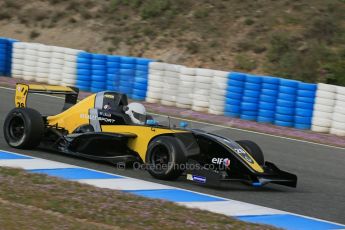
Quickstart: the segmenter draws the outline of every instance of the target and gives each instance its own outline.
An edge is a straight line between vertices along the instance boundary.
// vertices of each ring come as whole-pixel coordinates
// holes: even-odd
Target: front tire
[[[264,162],[264,157],[263,153],[261,149],[255,142],[248,140],[240,140],[236,142],[249,153],[260,166],[263,166],[265,161]]]
[[[5,120],[4,126],[3,128],[5,139],[9,146],[20,149],[32,149],[38,146],[43,138],[44,130],[44,123],[42,117],[40,113],[33,109],[27,108],[16,108],[11,110],[7,116]]]
[[[175,137],[167,136],[158,136],[151,141],[148,147],[146,158],[146,163],[148,163],[148,172],[155,178],[163,180],[172,180],[177,179],[181,175],[182,171],[179,167],[181,163],[185,163],[183,150],[178,141]]]

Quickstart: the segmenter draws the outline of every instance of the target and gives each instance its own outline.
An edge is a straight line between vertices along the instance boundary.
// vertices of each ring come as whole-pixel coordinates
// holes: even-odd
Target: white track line
[[[224,129],[228,129],[246,132],[256,134],[283,139],[305,143],[322,146],[326,147],[340,149],[345,151],[345,147],[341,147],[325,144],[309,141],[296,139],[294,138],[287,137],[271,134],[264,133],[260,132],[243,129],[226,126],[223,125],[213,124],[205,122],[199,121],[183,118],[171,116],[169,116],[170,118],[177,119],[190,122],[202,124],[210,126],[213,126],[218,127]],[[52,95],[42,94],[36,94],[38,95],[55,98],[61,99],[65,99],[64,98]],[[13,91],[16,90],[12,88],[2,87],[0,86],[0,89],[5,89]],[[161,114],[151,113],[149,114],[160,116],[168,117],[167,115]]]

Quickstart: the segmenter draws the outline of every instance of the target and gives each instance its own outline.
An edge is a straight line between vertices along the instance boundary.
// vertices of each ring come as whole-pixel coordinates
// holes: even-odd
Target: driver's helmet
[[[125,112],[131,119],[131,120],[134,124],[138,124],[143,125],[146,123],[146,111],[145,107],[141,104],[139,103],[133,102],[129,104],[128,105]]]

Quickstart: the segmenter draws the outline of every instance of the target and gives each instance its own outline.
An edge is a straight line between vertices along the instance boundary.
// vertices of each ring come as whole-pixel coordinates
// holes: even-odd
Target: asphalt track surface
[[[261,188],[254,188],[244,185],[236,183],[228,184],[222,188],[211,188],[193,184],[181,177],[179,180],[170,182],[164,181],[159,181],[151,177],[147,172],[130,169],[116,169],[111,165],[62,155],[57,153],[47,152],[40,150],[29,151],[17,150],[9,147],[5,142],[2,130],[3,125],[6,114],[14,107],[14,91],[8,89],[0,88],[0,149],[16,152],[38,157],[112,173],[168,185],[237,200],[272,208],[345,224],[345,149],[341,148],[326,146],[277,137],[239,130],[230,129],[223,127],[194,122],[189,123],[189,127],[203,129],[238,140],[248,139],[257,142],[262,148],[264,152],[266,160],[276,163],[279,168],[297,174],[298,178],[298,184],[297,188],[291,188],[275,185],[267,185]],[[42,95],[30,95],[28,106],[37,109],[43,114],[57,114],[61,109],[63,104],[63,100]],[[159,117],[155,116],[156,120],[167,121],[166,117]]]

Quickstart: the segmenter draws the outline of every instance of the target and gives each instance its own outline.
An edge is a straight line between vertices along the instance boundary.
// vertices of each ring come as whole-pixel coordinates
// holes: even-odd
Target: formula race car
[[[183,175],[187,179],[198,183],[218,186],[223,182],[241,181],[254,186],[261,186],[268,183],[273,183],[292,187],[296,187],[297,181],[297,176],[278,169],[273,163],[265,161],[262,151],[258,145],[248,140],[235,141],[225,137],[199,130],[171,127],[161,125],[148,115],[143,105],[135,102],[128,104],[127,98],[125,94],[109,91],[99,92],[77,102],[79,89],[72,87],[16,84],[15,99],[16,108],[10,111],[5,120],[4,127],[4,135],[7,142],[11,147],[22,149],[32,149],[39,146],[42,148],[60,152],[66,154],[115,163],[139,163],[144,166],[153,177],[164,180],[173,180]],[[42,116],[38,111],[26,107],[28,93],[60,94],[65,95],[65,104],[62,112],[56,115],[48,116]]]

